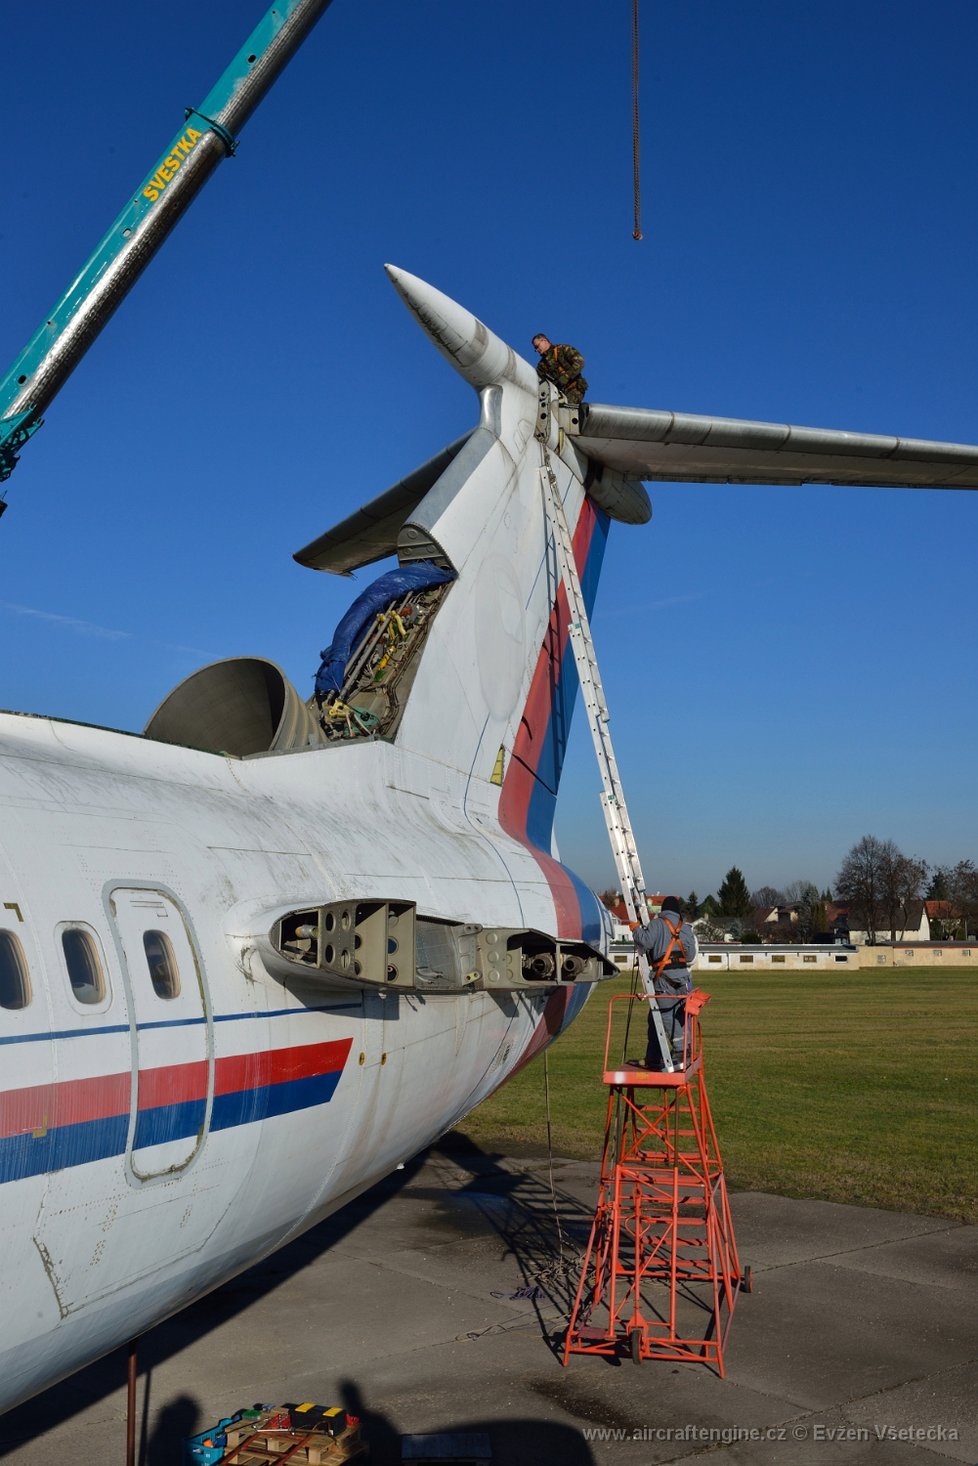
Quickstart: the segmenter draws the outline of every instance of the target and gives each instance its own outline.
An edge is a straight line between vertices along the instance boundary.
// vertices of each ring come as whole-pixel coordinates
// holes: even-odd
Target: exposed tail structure
[[[554,809],[579,677],[568,644],[568,607],[546,514],[541,481],[544,454],[558,481],[588,611],[592,608],[611,517],[584,487],[586,465],[557,426],[553,389],[522,359],[467,311],[417,278],[387,267],[398,292],[439,350],[480,393],[480,423],[467,438],[378,500],[296,556],[302,563],[345,570],[395,551],[403,563],[424,559],[445,565],[457,576],[431,624],[396,733],[397,746],[462,772],[470,811],[495,816],[505,832],[531,851],[553,896],[559,933],[598,940],[602,917],[593,894],[553,856]],[[611,475],[602,495],[620,517],[625,499],[622,476]],[[648,518],[648,500],[640,485],[631,485],[631,519]],[[349,549],[354,538],[365,540],[358,556]]]

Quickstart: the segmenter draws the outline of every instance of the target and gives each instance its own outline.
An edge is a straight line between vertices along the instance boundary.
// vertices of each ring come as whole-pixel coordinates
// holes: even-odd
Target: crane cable
[[[640,139],[639,116],[639,0],[632,0],[632,136],[634,215],[633,238],[640,242],[643,237],[640,218]]]

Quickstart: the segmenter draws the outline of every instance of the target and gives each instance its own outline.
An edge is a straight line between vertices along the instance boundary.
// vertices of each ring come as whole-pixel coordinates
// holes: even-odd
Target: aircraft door
[[[108,901],[124,953],[135,1054],[136,1115],[128,1156],[133,1175],[142,1180],[179,1171],[194,1158],[204,1141],[211,1111],[214,1074],[212,1020],[202,965],[188,919],[174,898],[156,888],[115,888]]]

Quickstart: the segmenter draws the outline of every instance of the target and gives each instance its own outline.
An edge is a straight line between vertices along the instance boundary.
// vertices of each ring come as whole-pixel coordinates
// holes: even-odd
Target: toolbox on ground
[[[359,1419],[340,1407],[319,1406],[311,1402],[295,1405],[257,1406],[221,1420],[213,1427],[184,1441],[184,1466],[264,1466],[286,1457],[290,1466],[339,1466],[343,1463],[367,1459],[368,1449],[361,1436]]]

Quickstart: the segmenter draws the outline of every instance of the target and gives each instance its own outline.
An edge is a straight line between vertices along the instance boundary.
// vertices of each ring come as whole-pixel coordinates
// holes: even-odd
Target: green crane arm
[[[237,134],[329,4],[331,0],[280,0],[267,12],[198,108],[187,108],[183,126],[5,376],[0,379],[0,485],[11,475],[22,446],[41,424],[45,410],[197,193],[224,159],[235,150]],[[0,497],[0,513],[7,506]]]

